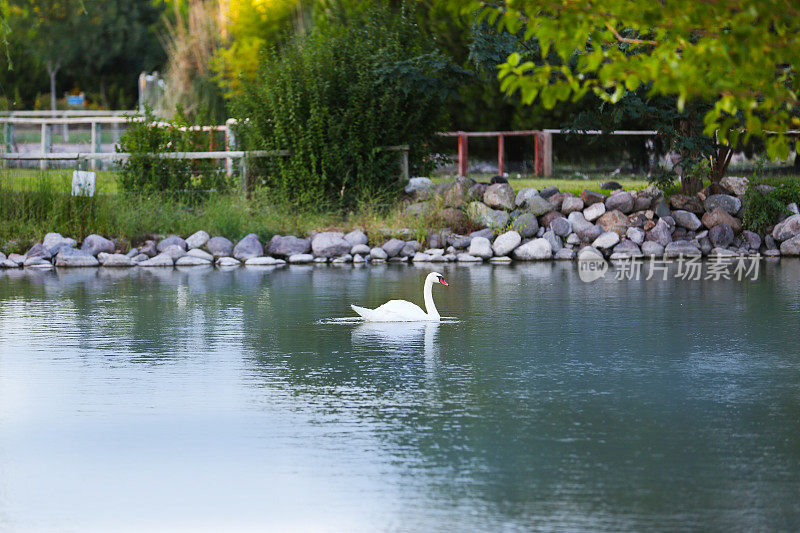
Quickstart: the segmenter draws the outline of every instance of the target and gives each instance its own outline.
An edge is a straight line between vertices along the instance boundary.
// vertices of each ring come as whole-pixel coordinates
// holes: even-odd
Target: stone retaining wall
[[[141,247],[123,251],[115,242],[100,235],[90,235],[81,242],[52,232],[23,254],[0,255],[0,268],[109,267],[234,266],[238,265],[265,266],[313,263],[419,262],[508,263],[513,261],[574,260],[581,251],[592,252],[612,260],[642,257],[720,257],[746,255],[800,256],[800,215],[795,204],[787,206],[793,214],[778,223],[764,236],[742,229],[742,200],[748,186],[746,178],[725,178],[722,183],[693,196],[673,195],[668,202],[654,186],[641,191],[614,190],[609,196],[586,189],[578,196],[553,187],[539,191],[528,187],[515,193],[508,183],[480,184],[463,177],[437,188],[426,178],[413,178],[406,191],[417,200],[406,208],[409,213],[425,213],[444,202],[443,215],[459,223],[466,217],[485,228],[463,236],[446,229],[431,232],[424,243],[412,239],[372,237],[357,229],[349,233],[323,232],[304,237],[276,236],[264,244],[252,233],[236,242],[201,231],[187,237],[175,236],[146,241]],[[389,233],[404,235],[412,232],[400,229]]]

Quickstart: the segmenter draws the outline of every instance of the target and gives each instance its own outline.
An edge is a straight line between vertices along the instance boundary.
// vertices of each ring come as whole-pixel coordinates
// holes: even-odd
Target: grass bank
[[[390,206],[365,204],[349,212],[318,210],[299,210],[292,206],[277,204],[262,191],[256,191],[249,200],[240,194],[159,194],[99,193],[92,198],[74,197],[62,191],[42,186],[37,189],[21,191],[0,188],[0,251],[22,253],[34,242],[38,242],[49,231],[80,239],[93,232],[135,244],[155,234],[190,234],[202,229],[214,235],[220,235],[236,240],[249,233],[256,233],[263,242],[278,234],[307,235],[310,231],[363,229],[369,234],[392,228],[409,228],[421,238],[426,234],[428,228],[437,226],[437,222],[429,217],[414,217],[404,213],[402,203]]]

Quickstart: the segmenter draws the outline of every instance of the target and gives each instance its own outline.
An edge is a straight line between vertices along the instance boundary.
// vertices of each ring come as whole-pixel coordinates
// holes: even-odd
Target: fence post
[[[409,172],[409,146],[403,146],[402,149],[402,154],[401,165],[402,177],[405,182],[409,181],[410,177]]]
[[[468,136],[462,133],[458,137],[458,175],[462,177],[466,176],[468,172]]]
[[[544,177],[551,177],[553,172],[553,160],[552,137],[552,133],[547,132],[543,132],[542,137],[543,142],[542,151],[542,157],[543,161],[542,166],[542,172]]]
[[[236,146],[236,140],[235,133],[231,127],[235,123],[235,119],[227,119],[225,125],[225,150],[228,151],[235,150]],[[229,157],[225,159],[226,173],[229,177],[233,175],[233,159]]]
[[[102,132],[102,125],[96,122],[91,122],[91,148],[92,152],[97,153],[102,153],[102,144],[101,140]],[[97,159],[92,158],[91,165],[92,170],[95,170],[97,166]]]
[[[43,122],[41,126],[41,150],[42,154],[47,154],[51,152],[52,143],[51,142],[51,125]],[[43,170],[47,168],[47,159],[42,159],[40,163],[40,168]]]
[[[241,162],[242,184],[244,194],[247,196],[248,192],[247,168],[246,158],[248,157],[244,153],[241,158]]]
[[[10,123],[4,123],[4,139],[3,150],[7,152],[14,152],[15,139],[14,138],[15,134],[14,125]]]
[[[498,136],[498,174],[502,176],[504,175],[504,137],[502,134]]]

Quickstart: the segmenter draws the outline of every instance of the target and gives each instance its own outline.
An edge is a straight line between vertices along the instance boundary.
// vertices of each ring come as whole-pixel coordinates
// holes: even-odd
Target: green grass
[[[71,188],[73,169],[0,169],[0,187],[7,191],[28,191],[37,190],[42,187],[42,182],[48,182],[54,189],[69,192]],[[101,170],[96,172],[96,193],[117,193],[117,187],[116,172]]]
[[[649,184],[646,178],[629,176],[603,176],[587,179],[558,177],[546,178],[531,177],[513,178],[508,179],[509,183],[516,192],[528,186],[540,190],[546,187],[554,186],[558,187],[560,191],[578,194],[585,189],[601,192],[600,185],[608,181],[616,181],[627,190],[636,189],[645,189]],[[436,184],[452,181],[453,176],[432,177],[432,179]],[[477,175],[470,175],[471,178],[487,183],[492,176]]]

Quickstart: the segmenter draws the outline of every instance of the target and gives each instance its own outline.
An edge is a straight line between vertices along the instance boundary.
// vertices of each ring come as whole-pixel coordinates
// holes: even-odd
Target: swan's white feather
[[[367,321],[376,322],[420,321],[435,320],[431,317],[420,307],[410,302],[403,300],[392,300],[374,309],[369,309],[352,305],[350,307]]]

